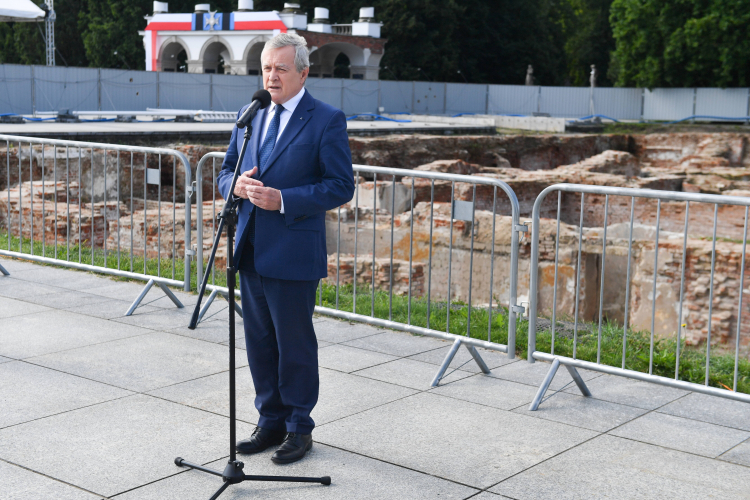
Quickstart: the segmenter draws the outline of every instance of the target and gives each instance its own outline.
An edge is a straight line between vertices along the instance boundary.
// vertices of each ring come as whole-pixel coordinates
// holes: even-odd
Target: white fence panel
[[[157,107],[157,79],[158,73],[151,72],[108,69],[101,69],[101,110],[108,111],[119,111],[144,110]]]
[[[205,74],[161,72],[159,76],[159,107],[165,109],[210,110],[210,97],[209,86],[211,79],[211,75]]]
[[[391,81],[381,81],[381,105],[384,109],[386,113],[406,113],[411,112],[413,99],[412,94],[413,90],[413,86],[412,82]]]
[[[598,88],[594,89],[594,106],[595,114],[603,115],[618,120],[636,120],[640,119],[641,112],[642,90],[637,88]]]
[[[414,82],[414,107],[413,112],[416,114],[445,114],[445,84],[434,82]]]
[[[344,80],[343,85],[343,111],[348,116],[363,113],[377,113],[378,109],[379,87],[379,81],[367,80]]]
[[[539,86],[533,86],[493,85],[489,85],[489,96],[488,113],[502,115],[530,115],[538,110]]]
[[[485,114],[487,110],[487,99],[488,85],[471,84],[449,83],[446,86],[446,106],[445,113],[449,115],[454,115],[464,113]]]
[[[99,110],[99,104],[99,70],[92,68],[63,68],[39,66],[34,66],[34,79],[36,106],[36,111],[57,111],[62,109],[79,110]]]
[[[252,101],[253,94],[259,89],[260,77],[256,75],[246,76],[228,75],[212,74],[212,87],[211,110],[216,111],[230,111],[235,112],[240,110],[244,106]]]
[[[580,118],[590,114],[590,89],[586,87],[540,87],[540,103],[539,112],[546,113],[553,117]]]
[[[693,115],[693,100],[694,90],[690,88],[672,89],[657,89],[651,91],[646,88],[644,96],[644,109],[643,118],[646,120],[678,120],[689,117]]]
[[[31,67],[20,65],[0,65],[0,113],[30,114],[33,110],[33,104],[31,78]]]
[[[710,88],[698,88],[696,91],[696,109],[695,114],[701,116],[707,116],[737,118],[747,117],[749,114],[748,100],[750,97],[749,89],[745,88],[730,88],[726,89]]]
[[[334,79],[308,78],[305,86],[310,93],[315,98],[340,109],[343,107],[342,100],[342,79]]]

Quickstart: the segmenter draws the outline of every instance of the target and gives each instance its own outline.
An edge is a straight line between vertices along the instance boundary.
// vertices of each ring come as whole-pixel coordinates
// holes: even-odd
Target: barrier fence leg
[[[545,378],[539,388],[537,393],[534,398],[529,408],[529,411],[536,411],[538,408],[557,371],[559,367],[560,363],[559,359],[555,358]]]
[[[219,293],[223,297],[228,301],[229,300],[228,295],[218,291],[219,290],[213,290],[202,309],[199,315],[197,323],[200,323],[203,317],[214,300]],[[243,318],[243,312],[239,303],[235,302],[235,311],[237,315],[241,318]]]
[[[431,387],[435,387],[438,386],[452,360],[453,359],[461,344],[461,339],[456,339],[435,376],[431,384]]]
[[[235,311],[238,316],[242,319],[243,317],[243,312],[239,303],[235,302]],[[224,298],[225,298],[228,302],[229,298],[228,294],[222,294]]]
[[[130,316],[140,304],[150,290],[156,283],[173,302],[178,308],[184,308],[184,306],[179,300],[171,291],[167,286],[161,283],[156,282],[151,278],[125,314],[125,316]]]
[[[210,295],[202,309],[199,315],[197,323],[200,323],[203,317],[214,300],[218,294],[218,290],[213,290]]]
[[[487,366],[483,359],[474,346],[464,344],[474,360],[477,364],[482,372],[482,373],[487,374],[491,373],[490,369]]]
[[[1,263],[0,265],[0,273],[1,273],[5,276],[9,276],[10,274],[2,265]]]
[[[157,282],[156,284],[161,288],[163,292],[167,295],[177,308],[184,308],[184,306],[181,302],[167,286],[162,283]]]
[[[576,384],[581,392],[585,397],[593,397],[590,391],[580,375],[575,367],[567,365],[565,365],[566,368]]]

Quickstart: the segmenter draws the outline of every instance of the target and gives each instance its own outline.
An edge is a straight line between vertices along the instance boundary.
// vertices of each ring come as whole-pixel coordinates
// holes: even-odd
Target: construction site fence
[[[692,117],[699,119],[747,120],[750,115],[750,88],[604,88],[477,84],[440,82],[307,78],[306,87],[314,97],[342,110],[348,115],[371,113],[397,113],[447,115],[467,114],[539,116],[579,118],[597,114],[618,120],[676,121]],[[112,69],[34,66],[3,64],[0,68],[0,114],[34,115],[45,112],[74,111],[144,111],[150,108],[235,112],[249,102],[254,92],[262,87],[262,76],[156,72]]]
[[[545,361],[554,363],[531,408],[538,406],[558,366],[563,365],[573,374],[580,368],[695,392],[746,402],[750,402],[750,394],[737,392],[744,287],[749,198],[732,196],[586,185],[558,184],[544,189],[535,201],[532,217],[528,346],[528,362]],[[653,244],[653,262],[649,262],[646,272],[653,280],[641,284],[640,299],[651,299],[648,372],[636,371],[626,366],[629,350],[634,348],[629,343],[632,299],[635,292],[634,277],[634,216],[638,204],[650,201],[656,205]],[[740,268],[738,272],[738,297],[730,317],[715,318],[719,284],[716,280],[717,239],[728,240],[717,234],[717,227],[722,224],[743,222]],[[705,347],[705,376],[702,384],[685,381],[680,362],[684,347],[687,315],[701,315],[701,322],[707,316]],[[712,334],[720,321],[735,323],[733,387],[722,388],[709,386],[713,350],[717,349]],[[605,291],[624,287],[624,314],[617,347],[623,353],[620,366],[606,365],[602,357],[604,311],[613,309],[605,298]],[[598,319],[585,333],[590,336],[596,335],[596,357],[588,360],[580,359],[580,345],[584,323],[580,315],[583,302],[582,268],[594,266],[600,273],[600,283],[585,283],[588,288],[599,286],[597,314]],[[688,261],[689,235],[692,231],[707,232],[708,227],[691,227],[691,210],[698,211],[700,205],[707,205],[707,214],[713,213],[710,237],[698,237],[704,242],[711,241],[710,269],[699,269]],[[559,295],[570,291],[574,285],[573,344],[572,356],[563,356],[555,352],[555,340],[560,338],[559,327],[562,318]],[[658,333],[655,329],[657,312],[659,291],[656,286],[665,282],[658,275],[667,265],[679,279],[667,284],[671,290],[679,283],[668,305],[677,305],[677,316]],[[547,269],[544,280],[540,279],[540,225],[543,211],[547,219],[556,219],[556,231],[554,241],[554,274]],[[625,210],[619,211],[620,229],[627,228],[627,268],[623,284],[606,272],[609,260],[624,253],[622,229],[608,240],[607,230],[612,228],[615,203]],[[665,338],[675,341],[674,377],[654,375],[654,344]],[[536,349],[540,318],[538,303],[542,294],[552,298],[551,313],[547,318],[551,329],[551,347],[547,353]],[[696,311],[686,307],[686,292],[689,286],[707,278],[708,311]],[[571,225],[577,233],[573,248],[569,244],[561,255],[561,215],[579,219]],[[744,207],[744,220],[722,221],[719,217],[720,208],[727,206]],[[604,222],[593,225],[601,230],[595,237],[595,242],[585,236],[586,217]],[[588,247],[588,254],[597,250],[594,245],[600,245],[599,263],[582,263],[582,247]],[[570,283],[570,271],[565,282],[559,266],[564,258],[574,267],[574,284]],[[676,214],[679,209],[679,217],[670,217],[672,229],[667,236],[663,227],[666,216]],[[607,244],[612,245],[615,239],[620,239],[620,249],[607,252]],[[665,250],[674,251],[674,259],[666,263],[663,255]],[[575,379],[578,385],[587,396],[584,381]],[[551,244],[548,240],[545,250],[550,258]]]
[[[183,307],[167,286],[191,290],[190,263],[192,251],[185,242],[191,242],[191,211],[192,175],[188,158],[181,152],[169,149],[0,135],[0,147],[5,146],[5,165],[0,165],[0,189],[5,191],[0,199],[0,230],[6,233],[0,246],[0,255],[110,275],[146,281],[146,287],[126,313],[130,315],[153,285],[160,287],[178,307]]]

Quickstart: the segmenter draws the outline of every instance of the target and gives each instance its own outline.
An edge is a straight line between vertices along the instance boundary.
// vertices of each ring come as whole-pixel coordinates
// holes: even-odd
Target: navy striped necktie
[[[275,113],[270,123],[264,140],[259,153],[259,169],[258,176],[262,172],[268,161],[274,148],[280,126],[280,117],[285,108],[280,105],[276,105]],[[250,221],[249,234],[250,243],[254,245],[255,241],[255,223],[256,211],[253,210]]]
[[[263,143],[259,153],[259,173],[263,171],[266,165],[266,164],[272,153],[276,142],[280,125],[280,117],[285,108],[280,105],[276,105],[275,113],[270,123]]]

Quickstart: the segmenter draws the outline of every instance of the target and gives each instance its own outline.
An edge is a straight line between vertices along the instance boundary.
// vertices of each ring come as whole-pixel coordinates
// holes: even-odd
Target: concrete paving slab
[[[188,328],[190,316],[187,316],[188,321],[167,331],[175,334],[215,343],[228,343],[229,339],[229,331],[228,322],[212,321],[199,323],[193,331]],[[244,340],[244,328],[240,325],[236,325],[235,330],[236,347],[240,347],[240,339]],[[242,346],[244,349],[244,341]]]
[[[35,269],[40,265],[30,262],[17,259],[0,256],[0,264],[13,275],[14,273],[21,272],[29,270]],[[0,279],[2,279],[1,275]]]
[[[29,281],[36,283],[54,286],[71,290],[84,290],[104,286],[112,282],[104,275],[98,275],[93,273],[80,271],[72,269],[38,265],[36,269],[28,270],[17,276],[18,279]]]
[[[691,393],[684,397],[659,408],[659,412],[729,427],[750,431],[750,404],[697,393]]]
[[[52,368],[134,391],[144,392],[225,371],[228,366],[228,356],[227,347],[166,333],[153,333],[153,334],[74,349],[54,354],[33,358],[33,363]],[[237,367],[244,366],[248,363],[243,351],[237,351]]]
[[[62,293],[68,290],[62,288],[26,281],[16,278],[13,275],[9,276],[0,276],[2,284],[0,287],[0,296],[9,298],[22,299],[31,296],[55,293]]]
[[[14,361],[13,359],[5,357],[0,356],[0,363],[5,363],[9,362]]]
[[[86,406],[131,395],[132,392],[20,361],[0,364],[0,428],[5,427],[72,410]]]
[[[750,437],[750,433],[743,431],[660,413],[652,412],[633,420],[610,432],[610,434],[652,444],[709,457],[716,457],[741,443]]]
[[[171,310],[167,310],[159,308],[154,311],[147,311],[137,308],[131,316],[122,316],[113,319],[113,321],[142,327],[157,331],[169,331],[173,329],[188,325],[192,314],[192,310],[185,308],[179,309],[175,307]]]
[[[586,383],[594,398],[651,410],[655,409],[689,394],[690,392],[626,378],[608,375],[603,375]],[[572,385],[564,392],[579,393],[577,387]]]
[[[558,500],[597,499],[628,500],[642,500],[662,498],[672,498],[684,500],[704,500],[708,498],[750,499],[750,475],[747,468],[638,442],[607,435],[602,435],[519,474],[493,487],[491,491],[520,500],[551,498]]]
[[[430,385],[438,369],[434,365],[409,359],[398,359],[393,361],[355,372],[359,376],[370,378],[418,390],[430,390]],[[469,372],[455,371],[441,379],[441,384],[447,384],[473,375]]]
[[[228,418],[144,395],[135,395],[0,430],[0,458],[10,461],[104,496],[110,496],[165,477],[175,474],[174,457],[181,456],[200,463],[216,460],[227,454]],[[251,432],[251,426],[240,423],[238,433]]]
[[[500,366],[519,361],[519,358],[509,359],[505,353],[479,348],[477,350],[484,361],[491,370]],[[451,364],[452,368],[461,366],[460,370],[476,373],[482,372],[479,367],[465,347],[461,347],[457,352]],[[414,355],[410,358],[417,360],[437,365],[441,365],[443,361],[450,349],[450,344],[443,347]]]
[[[505,410],[511,410],[520,406],[530,404],[536,393],[537,389],[531,386],[487,376],[478,375],[457,380],[440,386],[431,390],[437,394]]]
[[[497,368],[492,371],[491,376],[534,386],[538,388],[541,384],[549,370],[551,365],[548,363],[538,361],[532,364],[520,359],[521,362],[508,364]],[[569,383],[576,392],[578,389],[573,383],[568,371],[561,365],[550,385],[551,390],[557,390]],[[597,378],[602,374],[586,370],[577,370],[582,378],[586,381]]]
[[[96,500],[102,497],[73,486],[55,480],[15,465],[0,461],[0,477],[2,477],[2,499],[7,500],[52,499],[59,500]]]
[[[129,325],[121,324],[59,310],[48,311],[3,319],[3,334],[0,338],[0,354],[19,359],[27,358],[104,342],[147,334],[150,330]]]
[[[152,391],[148,394],[188,406],[208,411],[229,417],[229,371],[220,373],[173,385]],[[258,413],[254,406],[255,391],[250,371],[247,365],[236,369],[236,390],[237,418],[246,422],[256,424],[258,419]]]
[[[418,392],[411,389],[322,368],[319,372],[320,378],[320,393],[319,400],[311,415],[318,426],[409,396]]]
[[[239,455],[245,464],[244,471],[248,474],[318,476],[329,475],[332,479],[332,485],[281,483],[247,482],[230,487],[220,498],[239,500],[244,499],[270,498],[290,500],[350,500],[357,499],[380,500],[427,498],[454,500],[464,499],[474,494],[477,490],[438,478],[335,448],[316,442],[307,456],[301,461],[281,467],[270,462],[271,450],[255,455]],[[189,471],[118,496],[123,500],[183,500],[187,498],[209,498],[221,485],[221,479],[196,471]],[[224,459],[208,465],[221,471],[227,463]]]
[[[33,295],[24,297],[25,301],[57,309],[67,309],[78,308],[82,306],[92,305],[96,305],[111,299],[101,296],[74,290],[66,290],[59,293],[54,293],[39,295]]]
[[[348,373],[380,364],[397,359],[397,357],[367,350],[356,348],[341,344],[334,344],[319,350],[319,366]]]
[[[750,467],[750,439],[733,448],[720,456],[719,458],[727,461]]]
[[[89,294],[96,297],[100,297],[103,301],[87,302],[76,305],[72,305],[64,309],[66,310],[88,316],[98,317],[104,319],[112,319],[124,316],[132,302],[123,300],[113,299],[95,295]],[[162,309],[146,305],[141,305],[137,310],[138,314],[143,314],[158,311]]]
[[[87,290],[88,293],[99,295],[110,298],[128,301],[132,303],[145,287],[148,282],[134,282],[109,280],[109,283],[104,283],[98,287],[93,287]],[[163,296],[164,294],[157,286],[153,286],[141,304],[146,304]],[[134,272],[140,272],[143,270],[134,269]]]
[[[0,297],[0,319],[29,314],[36,313],[49,310],[50,308],[24,300],[17,300],[5,297]]]
[[[469,498],[468,500],[500,500],[505,499],[510,497],[502,496],[488,491],[484,491],[480,493]]]
[[[339,343],[348,341],[381,333],[383,331],[374,327],[359,323],[353,323],[327,318],[314,323],[314,328],[318,339],[333,343]]]
[[[601,432],[605,432],[632,420],[647,412],[646,410],[633,407],[561,392],[559,392],[549,399],[543,402],[536,411],[529,411],[527,404],[513,411],[517,413],[564,423]]]
[[[316,431],[321,442],[475,487],[485,488],[595,436],[594,432],[553,422],[537,419],[424,392],[326,425]],[[513,438],[522,435],[522,439]]]
[[[448,342],[429,337],[413,335],[405,332],[387,331],[382,333],[345,342],[345,344],[350,346],[396,356],[403,357],[438,349],[442,347],[449,346]]]

